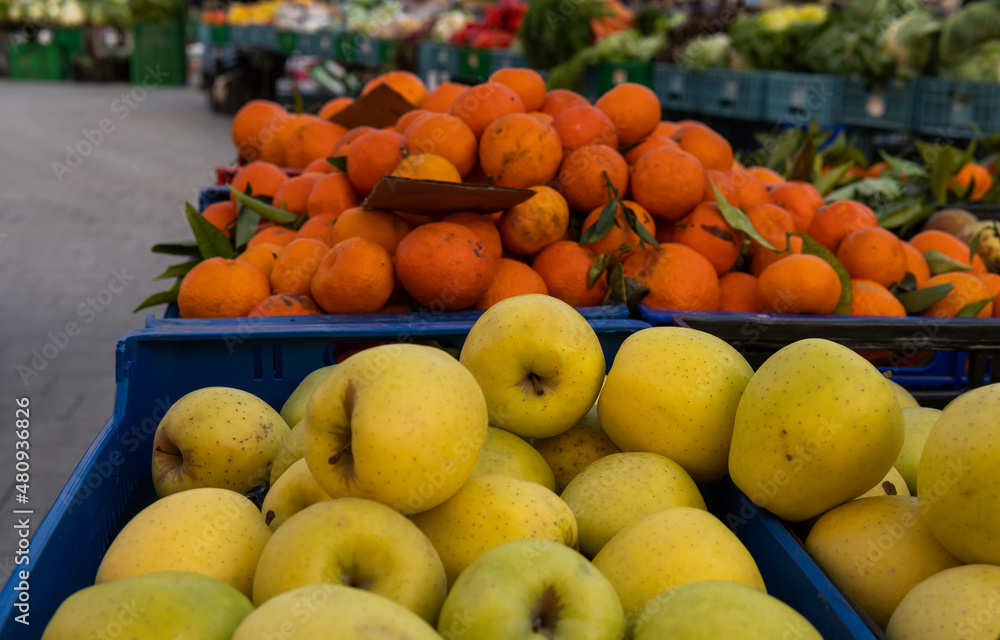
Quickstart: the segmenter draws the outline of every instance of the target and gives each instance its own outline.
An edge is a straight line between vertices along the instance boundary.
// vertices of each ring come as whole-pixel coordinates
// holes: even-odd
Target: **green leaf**
[[[334,157],[326,157],[327,162],[339,170],[346,173],[347,169],[347,160],[346,156],[338,156]]]
[[[584,230],[579,241],[581,245],[594,242],[603,238],[609,233],[615,224],[619,205],[618,199],[613,199],[604,206],[596,222]]]
[[[949,283],[948,283],[917,289],[913,291],[902,293],[896,295],[897,299],[902,303],[908,315],[918,314],[929,308],[937,302],[945,298],[951,291],[954,286]]]
[[[262,217],[278,224],[290,225],[294,223],[301,224],[303,216],[299,216],[241,193],[230,185],[229,189],[236,199],[248,209],[257,213]]]
[[[922,220],[926,217],[933,211],[938,208],[934,206],[922,206],[919,201],[907,200],[889,204],[878,213],[880,226],[887,229],[894,229],[908,225],[914,224]]]
[[[944,147],[936,159],[931,169],[931,173],[930,188],[932,197],[938,202],[942,204],[947,203],[947,186],[949,181],[955,172],[955,163],[957,152],[954,148],[948,147]]]
[[[647,141],[648,138],[643,138],[643,139],[628,145],[621,147],[617,150],[620,155],[624,156],[631,151],[642,144]]]
[[[793,180],[808,181],[812,179],[813,175],[813,161],[816,155],[816,150],[814,142],[814,136],[811,135],[807,137],[805,142],[795,155],[790,169],[787,176],[787,180]]]
[[[645,226],[639,221],[634,211],[622,203],[623,214],[629,227],[636,233],[640,240],[640,245],[644,243],[650,244],[654,246],[659,246],[658,242]]]
[[[154,278],[154,280],[166,279],[173,277],[183,277],[196,265],[201,261],[191,260],[182,263],[170,266],[162,273]]]
[[[762,237],[749,220],[745,213],[739,208],[733,206],[727,201],[718,189],[713,180],[709,178],[716,197],[716,202],[721,214],[729,226],[735,229],[743,231],[751,238],[757,241],[764,247],[773,251],[776,250],[769,242]]]
[[[894,283],[889,287],[891,293],[895,295],[901,293],[905,293],[916,290],[918,287],[916,278],[914,274],[910,272],[906,272],[906,273],[901,281]]]
[[[602,253],[596,257],[589,270],[588,271],[588,288],[592,288],[596,283],[599,278],[603,275],[611,263],[611,254]]]
[[[969,304],[962,308],[955,317],[962,318],[972,318],[976,317],[982,309],[993,302],[994,298],[992,295],[991,297],[980,300]]]
[[[783,162],[792,157],[802,143],[803,133],[799,129],[791,128],[782,132],[772,139],[768,140],[764,143],[764,149],[769,153],[766,162],[766,166],[774,170],[779,170]]]
[[[229,259],[234,258],[234,251],[230,241],[221,230],[216,227],[188,203],[185,203],[185,211],[188,222],[194,235],[202,258],[207,259],[218,257]]]
[[[977,141],[973,138],[969,144],[969,145],[958,157],[956,161],[955,168],[959,168],[967,164],[975,161],[975,154],[977,147]]]
[[[982,234],[990,228],[985,226],[976,232],[970,244],[969,262],[972,263],[977,254]],[[995,220],[993,226],[997,226]]]
[[[819,257],[828,263],[836,272],[841,284],[841,295],[833,314],[838,315],[845,315],[849,313],[852,300],[852,288],[850,275],[834,254],[818,242],[803,232],[796,232],[787,235],[797,235],[803,239],[802,253]]]
[[[817,177],[813,182],[814,187],[825,197],[843,178],[846,174],[848,170],[854,166],[854,161],[848,161],[832,169],[828,172]]]
[[[639,303],[650,293],[650,289],[632,278],[624,276],[622,265],[618,263],[608,275],[608,290],[602,303],[605,305],[626,304],[632,313],[634,312]]]
[[[146,308],[163,304],[172,304],[177,302],[181,282],[179,279],[170,290],[154,294],[150,296],[138,305],[132,312],[135,313]]]
[[[959,262],[944,254],[936,250],[928,250],[923,254],[932,275],[937,275],[957,271],[973,271],[972,267],[966,264]]]
[[[888,165],[891,173],[894,177],[900,178],[905,177],[909,180],[926,177],[927,173],[924,167],[914,162],[891,155],[880,149],[879,153],[881,157]]]
[[[152,252],[161,254],[199,257],[200,253],[197,244],[194,240],[186,240],[173,243],[162,243],[154,245],[151,249]]]
[[[238,216],[235,231],[235,245],[237,249],[242,249],[257,231],[260,219],[260,215],[256,212],[243,208]]]

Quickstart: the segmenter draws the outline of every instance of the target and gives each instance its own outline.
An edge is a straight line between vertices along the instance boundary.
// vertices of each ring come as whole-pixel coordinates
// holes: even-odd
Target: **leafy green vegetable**
[[[519,35],[524,47],[525,56],[533,68],[549,69],[569,60],[579,52],[589,46],[592,41],[590,19],[610,14],[601,0],[584,0],[569,2],[562,0],[533,0],[524,15],[519,30]]]

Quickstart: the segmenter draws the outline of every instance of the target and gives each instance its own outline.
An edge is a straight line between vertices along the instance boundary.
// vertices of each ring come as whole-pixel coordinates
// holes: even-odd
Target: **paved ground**
[[[84,452],[111,415],[114,397],[114,347],[120,335],[143,324],[144,313],[133,315],[131,310],[161,284],[151,281],[171,260],[148,253],[153,242],[183,238],[189,234],[181,209],[185,199],[195,204],[199,188],[214,181],[213,166],[230,160],[229,119],[209,112],[203,93],[187,88],[156,88],[148,92],[125,85],[0,83],[0,303],[0,582],[11,572],[16,541],[11,512],[15,507],[15,399],[30,398],[30,507],[34,510],[32,526],[35,530]]]

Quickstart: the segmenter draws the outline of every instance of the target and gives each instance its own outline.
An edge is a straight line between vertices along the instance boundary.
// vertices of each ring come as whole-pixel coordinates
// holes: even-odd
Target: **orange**
[[[449,107],[454,101],[468,86],[460,83],[448,82],[444,82],[428,94],[421,106],[422,109],[430,112],[445,113]]]
[[[376,131],[373,127],[367,126],[359,126],[348,130],[337,142],[330,155],[334,157],[346,156],[352,143],[357,139],[368,133]]]
[[[246,316],[251,317],[269,317],[284,316],[317,315],[322,312],[310,297],[302,295],[284,294],[277,294],[268,297],[253,308]]]
[[[923,287],[930,276],[929,267],[921,252],[909,242],[903,241],[901,242],[906,260],[906,268],[907,272],[913,274],[918,287]]]
[[[852,289],[852,299],[849,314],[855,316],[886,316],[901,317],[906,316],[906,311],[901,302],[884,286],[877,282],[865,279],[852,279],[851,283]]]
[[[522,255],[532,255],[561,239],[568,229],[570,216],[567,202],[560,193],[547,186],[535,186],[530,188],[537,193],[529,199],[503,213],[497,226],[505,248],[514,253]]]
[[[397,121],[394,127],[395,131],[405,135],[407,129],[417,118],[432,112],[421,109],[414,109],[403,114]]]
[[[907,262],[905,252],[901,242],[891,231],[878,227],[869,227],[852,232],[842,241],[837,252],[837,257],[853,279],[874,281],[885,287],[901,281],[907,272]]]
[[[889,164],[883,161],[880,161],[870,165],[865,173],[866,177],[873,178],[881,177],[883,173],[889,170]]]
[[[359,237],[378,244],[383,247],[390,256],[394,255],[399,244],[412,228],[405,220],[390,212],[374,209],[353,208],[345,211],[337,218],[327,239],[329,246],[334,246],[347,239]]]
[[[758,298],[761,309],[765,312],[796,314],[814,314],[827,315],[832,313],[836,308],[841,295],[841,283],[833,267],[817,256],[801,254],[796,254],[779,259],[764,270],[758,278]]]
[[[270,278],[272,292],[277,293],[286,293],[304,295],[309,295],[311,281],[329,247],[325,242],[312,238],[298,238],[285,246],[276,259]]]
[[[996,297],[1000,292],[1000,275],[993,273],[975,274],[986,285],[991,295],[994,296],[994,303],[991,305],[992,317],[1000,317],[1000,304],[997,304]]]
[[[783,241],[778,245],[785,248],[779,251],[772,251],[759,246],[756,251],[750,254],[751,261],[750,266],[750,273],[759,278],[762,272],[769,266],[775,262],[791,254],[802,254],[803,239],[798,236],[790,236],[790,250],[786,247]]]
[[[324,120],[328,120],[341,111],[352,104],[354,103],[354,99],[350,97],[338,97],[330,100],[323,104],[319,110],[317,116]]]
[[[310,173],[329,174],[340,171],[325,158],[319,158],[309,163],[303,170],[303,175]]]
[[[237,214],[237,209],[230,200],[218,202],[208,205],[202,212],[202,216],[210,222],[216,227],[224,232],[226,237],[230,238],[235,225],[235,221]]]
[[[706,170],[713,169],[724,171],[731,170],[733,163],[733,151],[729,142],[723,137],[709,127],[699,124],[684,124],[676,129],[671,135],[681,148],[697,157]]]
[[[627,82],[619,84],[608,91],[595,102],[594,106],[607,114],[617,129],[620,144],[628,145],[638,142],[653,132],[659,124],[662,113],[660,102],[655,93],[649,88],[639,84]]]
[[[985,264],[979,256],[975,255],[970,263],[970,246],[953,235],[937,230],[928,230],[917,233],[909,242],[923,254],[931,250],[935,250],[962,264],[973,267],[973,272],[983,273],[987,271]]]
[[[406,142],[405,137],[394,131],[374,131],[361,136],[352,143],[347,154],[347,173],[355,189],[359,194],[367,196],[381,177],[391,173],[403,159]]]
[[[299,228],[296,238],[310,238],[319,240],[323,242],[328,246],[332,246],[331,237],[336,220],[341,214],[322,214],[311,217]]]
[[[552,125],[523,113],[515,113],[498,118],[486,127],[480,139],[479,152],[480,166],[496,185],[514,188],[524,188],[549,182],[559,169],[563,154],[560,139]]]
[[[981,201],[983,197],[993,186],[993,178],[989,171],[981,165],[967,162],[948,183],[948,188],[957,193],[961,191],[970,201],[975,202]]]
[[[982,280],[972,273],[956,272],[951,272],[933,276],[927,280],[925,288],[942,284],[952,284],[952,289],[945,297],[921,313],[922,316],[955,318],[962,309],[971,304],[993,296],[989,288]],[[977,318],[993,317],[993,306],[988,304],[976,314]]]
[[[610,201],[608,178],[622,197],[627,193],[629,178],[628,167],[624,159],[617,151],[605,145],[588,145],[575,150],[564,157],[559,171],[558,180],[559,188],[571,209],[583,212],[588,212]],[[648,209],[647,203],[635,198],[641,204]]]
[[[435,154],[417,154],[407,156],[396,166],[391,175],[410,179],[429,180],[457,183],[461,182],[461,176],[458,170],[453,164],[443,157]]]
[[[469,176],[478,161],[477,144],[476,136],[465,122],[454,116],[446,114],[426,114],[412,123],[407,129],[406,144],[409,154],[423,154],[430,153],[444,157],[456,167],[463,178]]]
[[[550,295],[559,299],[574,307],[584,307],[597,306],[601,304],[607,291],[607,282],[603,275],[597,279],[592,287],[588,286],[588,273],[596,257],[590,250],[570,240],[560,240],[546,247],[535,258],[531,266],[542,278]]]
[[[661,121],[654,130],[651,135],[669,138],[680,125],[674,122],[668,121]]]
[[[487,251],[494,259],[499,259],[503,253],[503,247],[501,237],[496,224],[489,218],[481,214],[473,212],[456,212],[442,218],[441,221],[459,224],[473,230],[483,241]]]
[[[772,202],[784,208],[791,214],[796,230],[806,232],[810,225],[815,214],[824,204],[824,198],[812,184],[801,181],[790,181],[776,186],[770,190],[769,194]]]
[[[254,160],[258,158],[264,143],[261,133],[272,116],[287,113],[281,105],[265,100],[255,99],[244,104],[236,113],[233,118],[231,133],[232,139],[237,149],[238,157],[243,159]]]
[[[186,318],[205,318],[238,317],[244,316],[260,302],[269,296],[271,292],[267,277],[257,268],[245,262],[215,257],[201,262],[189,271],[181,282],[177,301],[181,317]]]
[[[781,175],[769,168],[760,166],[752,166],[745,169],[757,178],[762,183],[766,185],[777,185],[784,184],[785,180]]]
[[[362,97],[379,85],[386,84],[398,93],[411,104],[416,107],[420,107],[428,94],[426,86],[420,78],[411,72],[398,70],[380,75],[366,83],[361,92]]]
[[[786,234],[795,230],[791,215],[782,208],[772,204],[761,204],[746,209],[746,216],[755,229],[775,250],[782,251],[787,247]],[[752,240],[750,250],[752,255],[767,249],[756,240]]]
[[[862,228],[878,226],[878,221],[873,211],[863,203],[847,200],[843,200],[823,206],[816,213],[807,230],[807,234],[832,252],[836,253],[841,242],[852,232]]]
[[[640,241],[638,234],[628,225],[623,207],[619,205],[615,218],[615,223],[604,237],[584,245],[596,254],[609,253],[617,250],[624,245],[638,245]],[[651,215],[640,205],[635,202],[626,200],[621,203],[632,211],[639,223],[655,238],[656,232],[656,225]],[[584,220],[581,226],[581,232],[584,232],[597,223],[604,207],[602,206],[593,210]],[[631,251],[621,257],[622,261]]]
[[[716,203],[700,203],[689,214],[677,222],[672,241],[692,248],[709,260],[718,276],[722,276],[734,266],[743,248],[744,233],[733,228],[724,220]]]
[[[524,68],[504,68],[496,71],[489,77],[489,81],[506,85],[520,97],[526,111],[537,111],[542,107],[546,99],[546,82],[536,70]]]
[[[652,149],[666,146],[667,147],[680,148],[676,143],[668,137],[651,134],[642,142],[628,151],[624,156],[629,166],[634,166],[642,156],[648,151]]]
[[[740,207],[745,210],[751,207],[763,204],[773,204],[766,187],[754,176],[745,170],[737,169],[733,169],[725,172],[735,187],[739,195]]]
[[[633,253],[623,264],[624,273],[650,289],[650,293],[642,302],[654,308],[705,311],[717,311],[720,303],[719,280],[715,268],[709,260],[690,247],[677,243],[665,243],[646,251]]]
[[[618,136],[615,126],[607,115],[595,107],[587,105],[581,105],[566,109],[554,117],[552,121],[552,126],[558,135],[564,150],[568,152],[583,146],[595,144],[604,144],[617,149],[618,145]]]
[[[275,193],[273,201],[274,206],[299,215],[306,215],[307,202],[315,184],[321,176],[311,175],[301,175],[289,179],[280,186]]]
[[[268,196],[273,197],[279,186],[288,179],[288,175],[277,166],[263,161],[255,161],[245,165],[238,170],[234,176],[231,185],[239,192],[246,193],[249,185],[253,196]],[[239,207],[235,195],[230,194],[230,200],[234,207]]]
[[[705,191],[705,172],[699,160],[691,154],[679,149],[668,147],[654,148],[642,156],[634,167],[632,175],[632,197],[649,211],[655,218],[673,221],[678,220],[692,210],[703,199]]]
[[[528,294],[548,294],[548,289],[542,277],[529,266],[519,261],[501,257],[497,262],[496,273],[488,289],[476,304],[475,309],[486,310],[497,302],[514,296]]]
[[[465,309],[475,304],[487,290],[494,276],[497,262],[487,250],[484,242],[474,231],[462,225],[446,222],[434,222],[417,227],[406,236],[396,249],[396,273],[404,289],[420,304],[436,311]]]
[[[358,205],[359,200],[358,195],[347,175],[342,172],[338,171],[318,179],[315,183],[306,203],[306,213],[310,218],[321,215],[328,214],[338,215],[345,210]]]
[[[470,128],[478,139],[488,125],[498,118],[513,113],[527,113],[523,101],[513,90],[506,85],[494,82],[488,82],[483,84],[472,86],[462,92],[449,107],[447,113],[455,116],[464,121]]]
[[[333,148],[343,135],[347,133],[347,129],[338,124],[321,120],[317,120],[301,127],[291,136],[286,145],[285,152],[285,166],[292,168],[304,168],[315,160],[327,158],[332,155]]]
[[[326,253],[311,281],[310,289],[312,296],[323,310],[330,314],[345,314],[376,313],[384,307],[394,289],[395,279],[392,258],[380,244],[356,236],[338,243]]]
[[[547,91],[545,100],[539,110],[544,113],[554,117],[563,111],[574,106],[585,105],[590,105],[590,102],[583,96],[573,91],[565,89],[555,89]]]
[[[758,294],[758,279],[753,275],[740,272],[730,272],[721,276],[719,280],[720,294],[720,300],[719,311],[728,312],[751,313],[760,313]]]
[[[266,243],[262,243],[246,249],[236,259],[247,263],[257,268],[269,279],[278,255],[284,249],[281,245]]]
[[[289,139],[298,129],[313,120],[313,116],[302,114],[293,114],[282,112],[274,115],[268,120],[260,132],[261,148],[258,159],[280,166],[285,166],[285,148]]]
[[[552,124],[554,120],[554,117],[548,114],[538,111],[531,111],[533,112],[528,112],[528,114],[550,124]]]
[[[740,207],[739,191],[726,173],[718,170],[709,170],[705,172],[703,202],[717,202],[713,184],[719,191],[727,202],[736,207]]]
[[[274,244],[283,247],[290,243],[296,239],[296,232],[282,226],[275,225],[263,228],[256,232],[247,243],[246,249],[251,249],[264,244]]]

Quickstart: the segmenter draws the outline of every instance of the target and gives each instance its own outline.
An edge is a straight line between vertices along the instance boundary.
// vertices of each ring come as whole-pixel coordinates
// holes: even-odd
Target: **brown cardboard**
[[[519,189],[489,185],[456,183],[427,180],[417,180],[392,176],[383,176],[376,184],[372,192],[364,202],[363,206],[376,209],[400,211],[408,213],[431,216],[444,216],[455,212],[468,211],[487,214],[508,209],[533,197],[536,193],[529,189]]]
[[[360,97],[345,108],[333,115],[329,120],[349,129],[360,126],[370,126],[377,129],[395,125],[400,116],[417,108],[386,84],[384,83],[377,86],[368,93]]]

